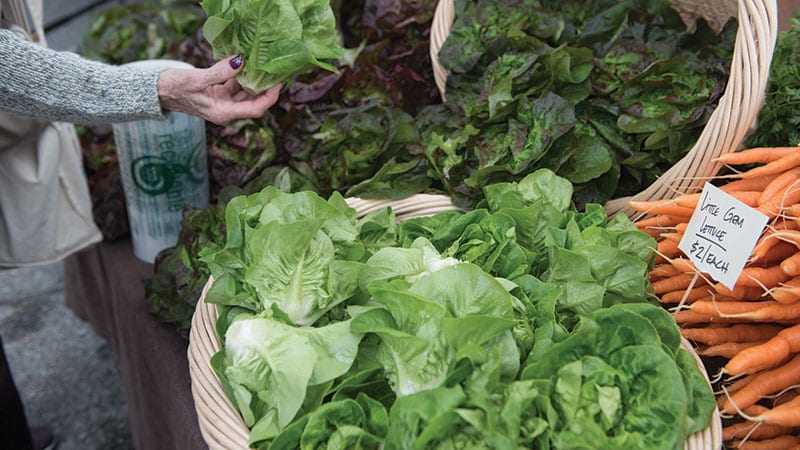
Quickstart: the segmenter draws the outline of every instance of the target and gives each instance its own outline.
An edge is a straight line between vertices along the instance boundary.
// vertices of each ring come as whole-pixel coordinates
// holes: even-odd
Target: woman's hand
[[[258,95],[251,95],[243,90],[235,78],[243,66],[241,55],[223,59],[208,69],[167,69],[160,73],[157,85],[158,94],[162,107],[167,110],[182,112],[200,117],[213,123],[221,125],[236,119],[247,118],[259,118],[277,101],[282,85],[277,85]]]

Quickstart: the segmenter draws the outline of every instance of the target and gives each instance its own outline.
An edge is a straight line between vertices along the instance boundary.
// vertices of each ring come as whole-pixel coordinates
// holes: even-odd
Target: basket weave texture
[[[201,432],[210,449],[215,450],[249,449],[249,431],[239,413],[224,392],[219,380],[210,363],[211,357],[223,347],[216,331],[218,312],[216,305],[204,302],[205,295],[214,280],[209,279],[197,304],[191,325],[189,346],[187,351],[191,381],[191,388]],[[376,210],[391,207],[400,221],[422,216],[432,215],[440,211],[457,209],[447,197],[421,194],[404,200],[395,201],[381,200],[347,199],[348,204],[356,210],[359,217]],[[685,446],[686,450],[720,449],[722,444],[722,424],[719,412],[716,408],[708,428],[689,436]],[[682,345],[693,354],[703,375],[708,381],[708,376],[699,357],[687,341],[683,340]]]
[[[667,171],[655,182],[634,196],[611,199],[604,207],[609,214],[624,213],[633,216],[637,214],[627,206],[631,200],[642,201],[673,198],[679,194],[695,192],[701,189],[704,183],[719,172],[723,165],[715,160],[722,154],[738,150],[754,123],[762,105],[769,75],[769,69],[778,31],[777,0],[738,0],[738,27],[729,77],[724,94],[695,144],[684,157]],[[446,40],[455,18],[454,0],[440,0],[437,5],[431,28],[430,53],[436,85],[444,100],[448,73],[438,61],[438,53]],[[701,16],[713,25],[721,27],[731,14],[731,7],[737,2],[732,0],[672,0],[673,5],[688,26]]]

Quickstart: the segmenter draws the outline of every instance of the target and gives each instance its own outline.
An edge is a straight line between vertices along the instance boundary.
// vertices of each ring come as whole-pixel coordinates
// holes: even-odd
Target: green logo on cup
[[[191,182],[197,184],[203,182],[205,173],[203,173],[205,165],[202,159],[201,143],[197,143],[184,163],[171,161],[161,156],[155,155],[144,155],[133,160],[131,166],[131,175],[136,187],[143,192],[150,195],[158,195],[168,192],[173,188],[177,176],[183,174],[187,176]]]

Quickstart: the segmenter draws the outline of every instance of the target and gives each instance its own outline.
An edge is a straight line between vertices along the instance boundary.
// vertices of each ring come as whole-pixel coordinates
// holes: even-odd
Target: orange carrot
[[[745,283],[741,283],[737,281],[737,283],[732,291],[721,283],[716,283],[714,286],[715,291],[721,296],[733,298],[739,300],[751,300],[760,299],[765,291],[765,289],[761,287],[748,285]]]
[[[675,204],[671,199],[659,199],[655,200],[647,200],[629,201],[629,207],[635,211],[639,212],[654,215],[658,215],[655,213],[651,213],[650,211],[653,207],[657,207],[662,205],[671,204]]]
[[[735,302],[742,301],[742,299],[733,297],[726,296],[719,294],[713,293],[703,297],[693,300],[693,302],[699,301],[710,302]],[[713,290],[713,287],[709,288]]]
[[[767,268],[750,266],[744,268],[736,282],[735,287],[740,285],[745,286],[769,288],[776,286],[780,283],[787,281],[789,278],[781,269],[780,265],[774,265]]]
[[[760,212],[765,212],[768,217],[774,217],[784,213],[782,212],[789,206],[800,202],[800,185],[796,182],[784,189],[772,197],[759,204],[757,208]]]
[[[748,205],[749,206],[754,207],[758,205],[758,201],[762,194],[762,190],[750,190],[748,191],[735,191],[729,192],[729,195]],[[683,194],[678,196],[673,199],[668,201],[680,207],[689,208],[693,210],[697,207],[703,192],[697,192],[699,193]],[[662,206],[668,203],[662,203],[654,206]]]
[[[752,264],[758,262],[765,257],[776,243],[783,242],[775,234],[774,230],[767,228],[757,241],[751,253],[748,263]]]
[[[794,288],[781,287],[780,286],[770,290],[770,297],[776,301],[783,304],[792,304],[796,303],[800,301],[800,293],[798,288],[792,287]]]
[[[800,147],[753,147],[755,148],[746,149],[734,152],[724,153],[715,159],[723,164],[732,165],[737,165],[761,163],[763,164],[775,161],[789,154],[797,153]]]
[[[784,327],[779,325],[769,324],[736,324],[728,326],[709,328],[708,327],[698,328],[685,328],[681,330],[681,334],[687,339],[709,345],[714,345],[729,342],[746,342],[761,341],[769,339],[777,335]]]
[[[749,321],[746,319],[735,317],[721,317],[715,314],[702,314],[689,310],[681,310],[676,312],[672,313],[673,319],[680,325],[695,325],[721,323],[742,323]]]
[[[776,301],[783,304],[791,304],[800,301],[800,276],[791,279],[769,290],[770,296]]]
[[[765,439],[753,439],[751,435],[747,440],[731,440],[731,447],[740,450],[779,450],[796,449],[799,444],[800,446],[800,437],[792,434],[785,434],[774,437]],[[791,429],[788,433],[792,432]]]
[[[784,241],[780,241],[775,244],[769,252],[757,261],[751,261],[750,264],[757,264],[764,267],[771,265],[779,265],[788,258],[798,252],[798,250],[794,245]],[[786,273],[782,267],[781,270]],[[792,275],[786,274],[790,276]]]
[[[697,206],[701,197],[702,192],[695,192],[697,193],[683,194],[679,195],[672,200],[677,206],[685,207],[694,210]]]
[[[800,427],[800,403],[789,403],[779,405],[765,411],[751,418],[751,420],[768,424],[790,427]]]
[[[762,191],[736,191],[728,194],[749,206],[754,207],[758,205],[758,201],[761,197]]]
[[[693,209],[696,207],[702,194],[702,190],[697,192],[687,192],[676,195],[676,196],[670,200],[676,204],[676,205],[686,207]]]
[[[783,304],[772,301],[767,302],[751,302],[762,306],[749,311],[743,311],[739,313],[732,313],[733,316],[757,322],[790,323],[800,321],[800,307],[796,304]]]
[[[655,260],[656,263],[661,263],[666,261],[665,257],[669,258],[673,258],[677,256],[682,255],[682,251],[678,247],[678,243],[668,240],[662,240],[657,243],[657,253]]]
[[[776,337],[784,340],[788,342],[791,352],[800,352],[800,324],[796,324],[782,330],[777,333]]]
[[[784,192],[790,186],[800,180],[800,169],[790,169],[775,177],[762,191],[757,203],[758,205],[763,204],[767,201],[772,199],[781,192]]]
[[[800,275],[800,252],[798,252],[786,258],[780,263],[781,268],[786,275],[794,277]]]
[[[682,222],[675,225],[675,231],[679,233],[684,234],[688,228],[688,222]]]
[[[788,358],[791,353],[788,343],[784,340],[777,340],[773,341],[768,341],[762,344],[745,349],[740,352],[729,360],[723,368],[723,372],[732,376],[755,373],[761,370],[775,367]]]
[[[759,375],[757,374],[748,374],[748,375],[738,378],[726,384],[725,391],[730,394],[737,392],[747,385],[754,379]],[[724,397],[717,400],[721,407],[724,401]]]
[[[758,422],[744,421],[725,426],[722,431],[722,439],[726,441],[739,438],[740,439],[747,437],[750,439],[763,439],[772,438],[790,433],[793,431],[791,427],[778,426],[767,424],[762,424]]]
[[[656,282],[651,283],[654,293],[658,295],[677,290],[682,290],[687,288],[692,284],[695,279],[695,275],[693,274],[681,273],[672,277],[655,281]]]
[[[667,262],[673,266],[677,269],[682,273],[697,273],[698,271],[696,267],[692,261],[687,258],[683,258],[681,254],[681,257],[672,258]]]
[[[745,349],[762,343],[765,341],[758,341],[754,342],[728,342],[696,348],[696,353],[702,357],[723,357],[727,359],[730,359]]]
[[[757,241],[754,247],[749,260],[750,263],[758,262],[766,258],[772,248],[781,242],[787,242],[777,233],[788,229],[792,229],[793,225],[786,225],[789,223],[795,223],[783,221],[782,223],[777,226],[770,226],[765,229]]]
[[[662,215],[653,215],[645,218],[641,218],[635,221],[635,225],[641,229],[644,228],[651,227],[667,229],[674,227],[675,223],[671,222],[668,218],[668,216]]]
[[[648,274],[651,280],[652,281],[656,279],[663,278],[667,278],[681,273],[676,267],[671,264],[660,264],[653,267]]]
[[[629,202],[629,206],[635,211],[655,215],[669,215],[685,217],[687,222],[692,215],[695,209],[677,205],[673,200],[658,200],[656,201],[633,201]]]
[[[788,362],[778,367],[764,371],[757,376],[749,383],[739,391],[729,396],[725,401],[722,408],[723,413],[731,414],[736,412],[737,407],[741,409],[749,407],[765,396],[777,393],[788,387],[800,383],[800,355],[796,355]]]
[[[659,301],[664,304],[674,304],[682,302],[690,303],[699,299],[701,299],[709,295],[711,288],[703,281],[701,286],[695,287],[689,290],[677,290],[663,294],[659,297]]]
[[[800,230],[794,229],[782,229],[784,230],[779,230],[775,232],[776,237],[792,244],[800,248]]]
[[[747,314],[773,306],[777,303],[770,301],[737,301],[733,302],[705,301],[697,300],[687,307],[693,311],[700,314],[715,315],[719,315],[720,317],[733,316],[743,317]]]
[[[767,176],[744,179],[740,179],[732,181],[720,186],[719,189],[729,193],[737,191],[763,191],[769,183],[773,181],[779,175],[767,175]]]
[[[763,165],[752,168],[739,174],[739,178],[751,178],[769,175],[779,174],[798,166],[800,163],[800,151],[793,151],[786,154],[775,160],[770,161]]]
[[[670,228],[680,223],[687,223],[690,217],[667,215],[653,215],[638,220],[634,223],[641,229],[650,227],[657,228]]]
[[[673,232],[670,232],[666,233],[661,233],[660,236],[661,238],[666,240],[670,240],[676,243],[677,244],[679,244],[683,237],[683,233]]]
[[[796,204],[786,206],[781,213],[781,217],[788,220],[796,223],[800,222],[800,203],[794,203]]]

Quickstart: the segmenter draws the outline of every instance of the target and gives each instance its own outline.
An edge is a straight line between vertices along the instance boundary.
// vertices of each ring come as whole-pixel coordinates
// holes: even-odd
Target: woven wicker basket
[[[224,392],[219,380],[210,364],[211,357],[223,347],[216,332],[216,324],[218,313],[216,305],[205,303],[204,298],[211,283],[210,279],[202,293],[193,316],[189,338],[188,357],[192,392],[201,432],[209,448],[223,450],[248,449],[249,431],[239,413]],[[358,216],[362,217],[368,213],[391,206],[398,220],[402,221],[415,217],[432,215],[440,211],[457,209],[447,196],[419,194],[402,200],[367,200],[355,198],[347,198],[347,204],[358,211]]]
[[[249,431],[239,413],[224,392],[219,380],[210,363],[211,357],[223,347],[216,332],[216,322],[219,314],[216,305],[204,302],[205,295],[213,282],[209,279],[197,304],[191,325],[188,355],[192,392],[201,432],[210,449],[215,450],[248,449]],[[441,211],[457,209],[447,197],[421,194],[401,201],[388,201],[356,199],[347,199],[348,204],[358,212],[358,216],[362,217],[369,212],[391,206],[399,221],[421,216],[431,215]],[[690,436],[685,445],[685,450],[721,449],[722,424],[719,411],[715,409],[710,426],[704,430]],[[692,352],[702,373],[708,381],[708,376],[700,359],[687,341],[683,340],[683,347]]]
[[[714,160],[721,154],[737,150],[755,121],[764,97],[772,54],[777,35],[777,0],[738,0],[738,30],[729,80],[724,94],[697,142],[686,156],[668,171],[656,182],[635,196],[615,199],[605,205],[609,215],[621,212],[632,216],[636,213],[627,207],[629,201],[672,197],[678,192],[690,192],[701,187],[706,180],[718,173],[722,166]],[[241,417],[225,394],[216,375],[210,365],[210,358],[222,347],[215,326],[218,315],[216,305],[204,303],[204,289],[192,321],[188,354],[192,390],[201,431],[205,440],[211,449],[248,449],[249,432]],[[348,204],[362,215],[391,205],[400,221],[414,217],[430,215],[443,210],[456,209],[447,196],[419,194],[400,201],[383,201],[356,199],[348,199]],[[444,99],[447,73],[438,62],[437,55],[448,34],[454,19],[453,0],[441,0],[437,5],[431,29],[431,56],[436,84]],[[722,424],[719,412],[715,411],[709,427],[689,437],[685,446],[686,450],[719,449],[722,445]],[[693,353],[702,372],[708,378],[702,363],[687,341],[682,345]],[[707,3],[716,4],[721,0],[708,0]]]
[[[762,104],[778,29],[777,0],[738,0],[738,28],[729,79],[724,94],[697,141],[687,155],[660,177],[657,181],[635,196],[613,199],[604,206],[609,214],[621,212],[634,216],[635,212],[628,207],[628,201],[672,198],[680,193],[698,191],[706,181],[718,173],[722,165],[715,160],[718,156],[738,149],[754,123]],[[454,0],[440,0],[435,11],[431,29],[430,52],[436,85],[444,99],[448,73],[438,61],[438,54],[448,35],[454,20]],[[728,15],[727,8],[720,8],[728,0],[672,0],[677,10],[691,14],[708,4],[707,11]],[[695,4],[700,6],[689,9],[688,4]],[[681,14],[686,23],[691,20]]]

